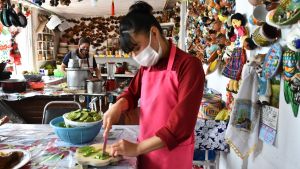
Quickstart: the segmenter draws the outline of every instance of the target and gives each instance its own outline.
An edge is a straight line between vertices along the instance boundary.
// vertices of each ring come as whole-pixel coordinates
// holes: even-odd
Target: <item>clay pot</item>
[[[280,3],[273,2],[269,4],[266,4],[266,8],[269,12],[270,11],[277,8],[280,4]]]
[[[262,0],[248,0],[248,1],[251,5],[256,6],[263,4],[264,1]]]

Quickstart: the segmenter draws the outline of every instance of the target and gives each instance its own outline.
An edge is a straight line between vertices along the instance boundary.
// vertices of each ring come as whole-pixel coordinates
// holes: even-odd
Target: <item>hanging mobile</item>
[[[85,96],[81,95],[79,97],[79,101],[80,103],[84,103],[85,101]]]

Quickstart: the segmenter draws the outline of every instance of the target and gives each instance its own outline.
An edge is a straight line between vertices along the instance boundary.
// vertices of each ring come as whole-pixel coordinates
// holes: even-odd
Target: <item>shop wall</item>
[[[263,143],[259,140],[258,146],[256,150],[248,159],[242,160],[237,156],[233,150],[229,154],[221,153],[220,162],[220,169],[287,169],[300,169],[300,146],[299,142],[300,138],[299,132],[300,126],[300,117],[294,118],[292,111],[291,106],[287,104],[284,99],[283,88],[283,80],[281,80],[279,112],[278,127],[278,131],[274,146]],[[222,76],[217,72],[215,72],[207,77],[208,82],[207,86],[215,89],[219,91],[223,94],[224,99],[226,95],[226,86],[228,79]],[[239,12],[247,15],[247,19],[252,13],[253,7],[245,0],[236,0],[237,8],[237,12]],[[254,54],[259,51],[252,52],[248,52],[247,55],[249,56]],[[283,31],[288,32],[288,27]],[[259,49],[265,52],[266,49]],[[253,27],[250,27],[250,30],[253,30]],[[282,35],[286,35],[285,33]]]
[[[283,90],[283,80],[281,81],[280,96],[278,127],[278,131],[276,140],[274,146],[262,143],[259,139],[259,144],[255,153],[251,155],[248,159],[242,160],[236,155],[234,151],[227,154],[222,153],[220,160],[220,169],[283,169],[300,169],[300,146],[299,142],[300,138],[299,132],[300,124],[300,117],[294,118],[292,111],[291,106],[286,104],[284,99]]]

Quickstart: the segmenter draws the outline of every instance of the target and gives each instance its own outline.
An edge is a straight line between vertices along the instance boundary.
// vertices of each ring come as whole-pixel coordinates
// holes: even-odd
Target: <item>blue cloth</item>
[[[208,160],[213,161],[215,160],[216,156],[216,151],[212,150],[204,150],[196,149],[194,152],[194,156],[193,160],[196,161],[205,161],[205,151],[208,151]]]

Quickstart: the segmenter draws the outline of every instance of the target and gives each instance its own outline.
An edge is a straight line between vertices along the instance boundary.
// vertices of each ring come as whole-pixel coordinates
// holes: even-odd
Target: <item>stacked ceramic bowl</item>
[[[59,47],[57,56],[59,57],[63,57],[69,52],[68,48],[68,44],[64,42],[61,42],[60,45],[60,47]]]
[[[68,45],[68,50],[71,51],[75,51],[78,47],[78,45]]]

